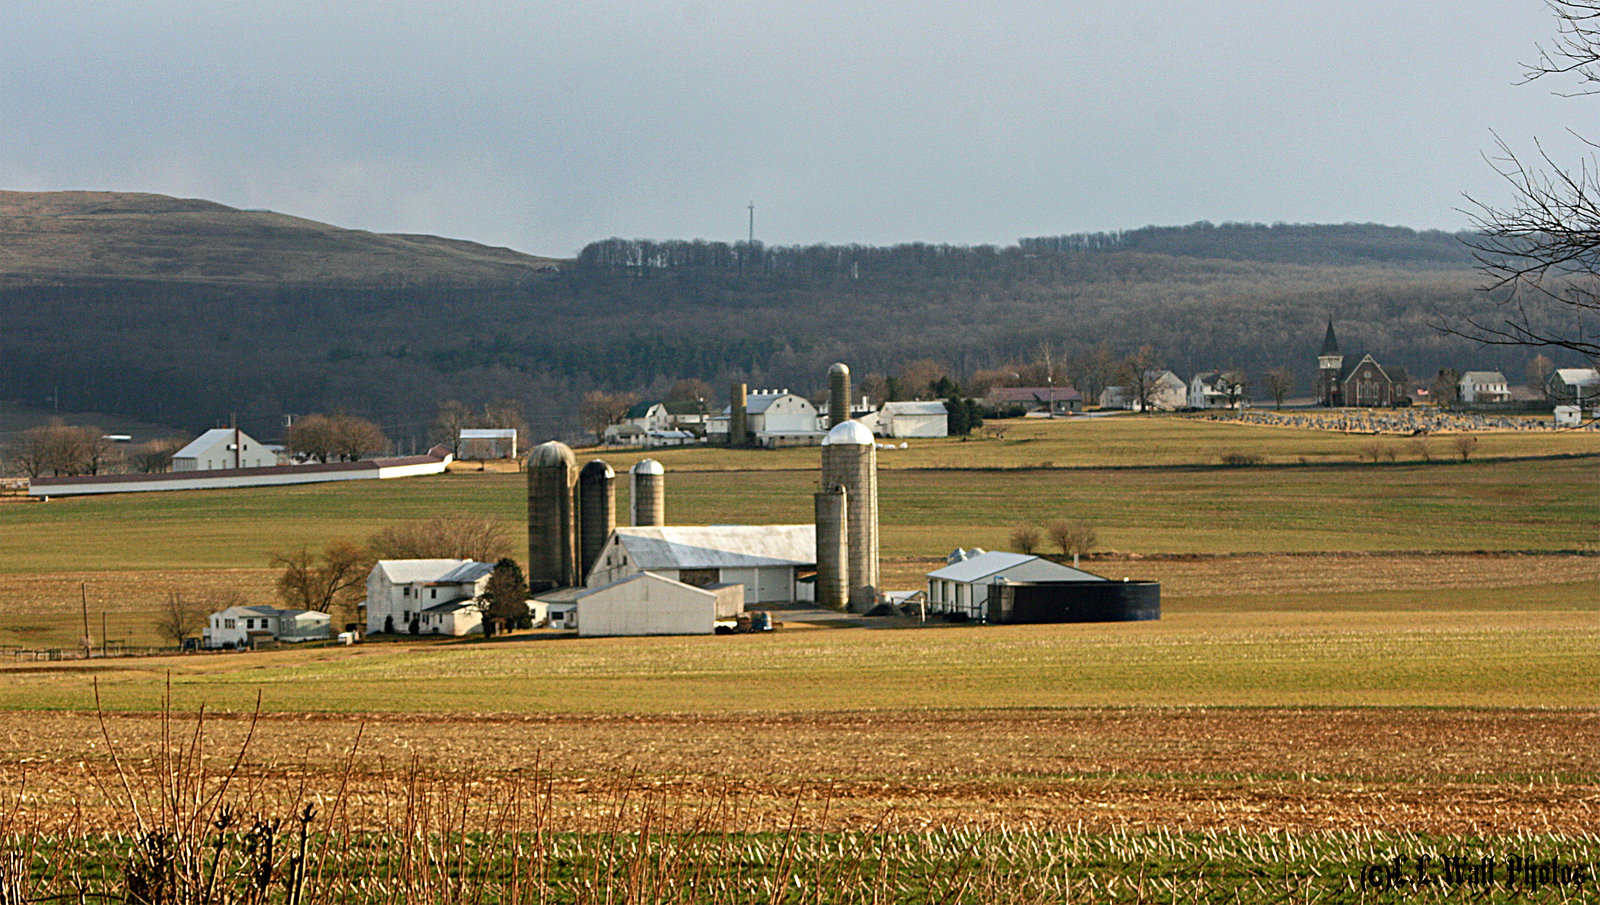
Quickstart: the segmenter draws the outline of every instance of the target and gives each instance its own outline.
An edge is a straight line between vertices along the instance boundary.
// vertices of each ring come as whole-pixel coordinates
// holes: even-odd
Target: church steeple
[[[1328,322],[1325,337],[1321,348],[1320,355],[1339,355],[1339,350],[1338,343],[1335,334],[1333,323],[1330,316]]]
[[[1342,365],[1343,357],[1339,349],[1331,317],[1330,316],[1325,336],[1318,358],[1317,398],[1322,405],[1343,406]]]

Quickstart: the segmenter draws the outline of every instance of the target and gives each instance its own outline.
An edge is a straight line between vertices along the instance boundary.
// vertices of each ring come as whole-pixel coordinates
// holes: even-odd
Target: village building
[[[1500,371],[1467,371],[1461,375],[1458,385],[1458,399],[1464,404],[1489,404],[1510,402],[1512,397],[1506,377]]]
[[[215,428],[205,432],[174,453],[171,465],[172,472],[202,471],[276,466],[280,463],[276,450],[256,440],[237,428]]]
[[[229,607],[210,615],[203,633],[202,646],[209,649],[238,649],[263,647],[280,642],[292,643],[313,640],[324,640],[330,638],[330,617],[326,613],[300,609],[281,609],[264,605]]]
[[[743,599],[750,603],[788,602],[814,599],[814,577],[817,559],[814,525],[720,525],[706,526],[617,527],[599,553],[583,584],[588,588],[600,587],[645,571],[698,587],[738,584],[744,586]]]
[[[1236,371],[1207,371],[1196,374],[1188,386],[1187,407],[1193,409],[1216,409],[1233,407],[1242,399],[1244,388],[1240,374]]]
[[[1369,353],[1356,357],[1343,355],[1340,351],[1332,321],[1330,317],[1318,360],[1318,375],[1315,382],[1315,392],[1318,404],[1330,407],[1374,407],[1394,405],[1400,397],[1402,390]],[[1352,363],[1346,366],[1347,357]]]
[[[756,445],[767,447],[818,445],[827,432],[821,428],[817,408],[806,398],[783,389],[750,391],[745,400],[746,431],[754,437]],[[714,443],[727,443],[732,417],[731,406],[724,407],[720,415],[707,419],[706,435]]]
[[[1103,409],[1127,409],[1135,411],[1177,411],[1188,404],[1188,386],[1170,370],[1150,370],[1145,373],[1146,398],[1140,398],[1137,386],[1108,386],[1102,391],[1099,402]]]
[[[461,635],[482,630],[481,615],[477,602],[486,588],[493,564],[459,559],[417,559],[413,560],[379,560],[368,575],[365,605],[367,632]]]
[[[1082,412],[1083,399],[1078,390],[1069,386],[1051,387],[993,387],[984,398],[985,405],[993,411],[1002,412],[1020,407],[1025,415],[1041,414],[1052,415],[1067,415]]]
[[[1584,409],[1593,409],[1600,405],[1600,369],[1592,368],[1560,368],[1551,372],[1546,383],[1547,397],[1557,404],[1577,406]]]

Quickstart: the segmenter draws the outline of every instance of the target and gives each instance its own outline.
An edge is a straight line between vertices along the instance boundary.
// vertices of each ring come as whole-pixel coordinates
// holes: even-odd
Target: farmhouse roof
[[[1038,562],[1055,568],[1047,570],[1055,573],[1059,570],[1057,580],[1098,580],[1102,577],[1085,571],[1057,564],[1033,555],[991,550],[928,573],[928,577],[962,583],[978,583],[1024,564]]]
[[[997,401],[1008,402],[1048,402],[1081,400],[1081,394],[1073,387],[1066,386],[1062,387],[993,387],[988,395]]]
[[[1600,385],[1600,369],[1592,368],[1561,368],[1554,371],[1555,377],[1568,387],[1589,386]]]
[[[645,417],[653,407],[660,403],[655,401],[642,401],[636,403],[629,407],[625,413],[624,417],[628,419],[636,419]]]
[[[625,548],[633,564],[641,570],[659,570],[807,565],[816,563],[814,525],[762,525],[756,526],[720,525],[711,526],[620,527],[614,532],[618,543]]]
[[[1500,371],[1468,371],[1462,374],[1461,383],[1488,384],[1503,384],[1507,382],[1505,377]]]
[[[410,584],[422,582],[446,584],[456,584],[474,582],[491,572],[493,564],[461,559],[412,559],[408,560],[380,560],[376,566],[392,584]]]

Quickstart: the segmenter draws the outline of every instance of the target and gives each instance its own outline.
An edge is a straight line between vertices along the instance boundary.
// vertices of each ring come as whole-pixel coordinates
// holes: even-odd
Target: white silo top
[[[664,467],[656,460],[647,458],[641,460],[634,465],[630,470],[634,474],[659,475],[664,475]]]
[[[564,465],[575,468],[576,463],[575,457],[570,447],[559,441],[552,440],[537,446],[530,452],[527,463],[530,468],[547,467]]]
[[[841,374],[849,375],[850,371],[847,365],[841,362],[833,364],[829,369],[829,376]]]
[[[875,442],[872,434],[860,421],[848,420],[840,423],[832,428],[822,442],[823,446],[836,445],[862,445],[871,446]]]

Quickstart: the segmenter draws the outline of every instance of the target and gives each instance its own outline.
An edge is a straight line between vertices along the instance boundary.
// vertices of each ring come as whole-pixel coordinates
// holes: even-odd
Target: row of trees
[[[174,454],[185,444],[180,438],[164,438],[128,447],[114,441],[98,427],[90,425],[71,425],[58,418],[46,424],[22,431],[9,446],[8,457],[15,470],[30,477],[91,475],[129,470],[142,473],[159,473],[169,469]]]
[[[461,430],[478,428],[515,429],[519,438],[525,440],[529,430],[524,417],[522,404],[515,399],[501,398],[485,404],[481,410],[476,410],[456,399],[449,399],[439,404],[428,438],[434,443],[447,445],[455,456],[461,455]]]
[[[286,430],[284,440],[286,449],[293,455],[323,463],[331,461],[354,461],[388,451],[390,441],[379,426],[372,421],[352,415],[337,412],[331,415],[315,414],[300,417]]]

